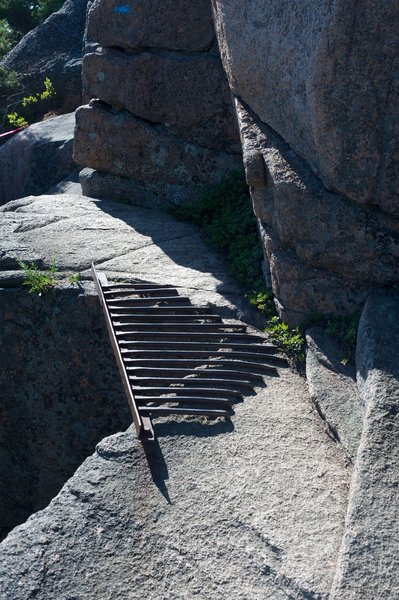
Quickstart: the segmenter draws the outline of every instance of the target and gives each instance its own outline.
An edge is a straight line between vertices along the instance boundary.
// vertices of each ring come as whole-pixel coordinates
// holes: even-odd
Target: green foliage
[[[12,89],[19,86],[20,84],[17,73],[14,71],[10,70],[0,67],[0,89]]]
[[[173,214],[181,219],[191,221],[201,226],[205,233],[206,241],[211,245],[226,252],[232,274],[248,290],[258,289],[262,286],[263,280],[261,265],[263,253],[257,230],[256,220],[253,212],[247,184],[243,172],[232,172],[219,183],[204,193],[197,202],[173,209]]]
[[[68,279],[70,283],[76,283],[80,281],[81,279],[81,275],[80,273],[76,273],[69,276]]]
[[[325,319],[325,328],[326,334],[334,340],[340,346],[341,359],[341,363],[345,365],[349,363],[353,363],[355,358],[357,332],[360,315],[360,309],[358,309],[350,315],[346,316],[331,315]]]
[[[6,116],[10,125],[14,127],[21,127],[29,124],[28,117],[29,119],[29,107],[37,103],[44,103],[55,96],[56,92],[53,84],[47,76],[44,81],[44,89],[34,95],[30,95],[22,98],[14,103],[13,106],[18,105],[24,110],[22,115],[15,111],[8,112]]]
[[[61,8],[64,0],[0,0],[0,20],[6,20],[9,28],[14,34],[20,37],[24,35],[41,23],[51,14]]]
[[[12,112],[7,114],[7,118],[9,123],[11,126],[16,128],[26,126],[28,125],[28,122],[21,116],[16,112]]]
[[[305,359],[305,340],[299,328],[290,329],[286,323],[282,322],[278,316],[273,316],[268,322],[265,331],[273,342],[297,363],[303,363]]]
[[[276,309],[273,299],[273,294],[271,290],[266,290],[250,295],[249,298],[250,303],[258,309],[260,313],[266,320],[266,325],[264,329],[271,341],[291,358],[298,368],[300,369],[305,359],[305,340],[299,328],[290,329],[286,323],[282,322],[276,313]]]
[[[11,27],[6,19],[0,19],[0,59],[2,59],[16,44],[21,38],[21,34]]]
[[[7,98],[21,89],[21,85],[16,72],[0,67],[0,99],[1,103],[7,102]]]
[[[58,11],[62,6],[65,0],[40,0],[32,5],[32,14],[34,22],[38,25],[48,18],[52,13]]]
[[[255,306],[262,316],[269,320],[276,315],[276,310],[275,305],[273,299],[273,294],[272,290],[268,289],[268,290],[257,292],[247,295],[247,297],[251,305]]]
[[[56,285],[56,280],[54,276],[58,269],[54,259],[51,265],[47,271],[41,270],[33,262],[27,263],[23,261],[18,261],[19,266],[24,272],[24,278],[23,285],[27,286],[30,293],[36,293],[40,295]]]
[[[266,331],[272,341],[298,364],[304,361],[304,339],[298,329],[290,330],[286,324],[282,322],[276,314],[272,290],[263,290],[264,282],[261,266],[263,252],[244,174],[239,172],[233,172],[220,183],[204,193],[197,202],[174,209],[173,214],[179,218],[191,221],[199,225],[204,229],[206,238],[209,244],[226,252],[232,274],[247,290],[251,290],[247,295],[249,302],[258,309],[266,321]]]

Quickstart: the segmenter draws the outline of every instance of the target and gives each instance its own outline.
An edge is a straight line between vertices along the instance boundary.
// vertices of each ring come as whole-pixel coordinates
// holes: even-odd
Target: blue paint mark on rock
[[[129,14],[131,11],[131,6],[129,5],[121,5],[114,7],[114,13],[119,14]]]

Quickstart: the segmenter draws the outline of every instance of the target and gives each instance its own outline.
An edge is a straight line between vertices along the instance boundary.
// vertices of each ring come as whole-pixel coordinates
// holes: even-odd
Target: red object
[[[0,134],[0,138],[3,138],[7,136],[11,136],[26,128],[28,126],[26,125],[24,126],[23,126],[13,130]]]

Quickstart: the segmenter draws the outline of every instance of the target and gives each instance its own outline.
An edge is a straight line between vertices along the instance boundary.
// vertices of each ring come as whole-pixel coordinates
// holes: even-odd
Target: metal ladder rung
[[[211,385],[218,387],[224,388],[234,383],[235,386],[242,387],[252,390],[253,388],[253,382],[241,379],[230,380],[226,379],[207,378],[187,377],[189,378],[169,377],[143,377],[129,376],[134,390],[138,387],[143,387],[143,385],[154,386],[160,385],[164,386],[174,384],[179,384],[184,388],[188,386],[201,387],[207,387]]]
[[[204,378],[214,379],[212,376],[216,376],[216,380],[221,377],[229,377],[228,381],[251,381],[253,385],[264,385],[264,380],[263,376],[252,372],[210,368],[205,367],[203,368],[176,368],[140,367],[127,367],[129,373],[133,372],[135,377],[145,376],[150,377],[156,374],[163,376],[180,377],[184,378],[188,375],[196,375],[189,378],[195,381]]]
[[[237,390],[233,390],[216,388],[197,388],[170,386],[146,387],[139,387],[132,385],[136,397],[142,397],[147,395],[151,396],[158,395],[164,395],[175,394],[176,396],[197,397],[209,397],[211,393],[218,398],[234,398],[237,400],[243,400],[243,394]],[[171,403],[174,398],[170,398]]]
[[[157,416],[180,415],[205,416],[212,417],[222,417],[229,418],[234,414],[234,410],[229,410],[206,408],[194,408],[172,407],[162,407],[156,406],[152,407],[144,406],[138,406],[139,414],[153,417]]]

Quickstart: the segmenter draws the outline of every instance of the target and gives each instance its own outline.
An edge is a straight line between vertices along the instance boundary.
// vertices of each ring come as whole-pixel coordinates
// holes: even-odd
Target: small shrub
[[[203,228],[206,241],[211,245],[226,252],[231,273],[247,291],[246,295],[251,305],[255,306],[266,321],[265,331],[273,342],[294,361],[299,370],[304,360],[304,338],[298,329],[291,330],[276,314],[272,290],[264,290],[264,281],[261,265],[263,251],[245,177],[243,172],[233,172],[220,183],[204,193],[198,201],[172,210],[173,214],[179,218],[194,222]]]
[[[23,285],[27,286],[30,293],[36,293],[40,295],[56,285],[56,280],[54,276],[58,269],[57,268],[55,260],[54,259],[48,270],[40,270],[33,262],[27,263],[23,261],[18,261],[19,266],[24,272],[24,278]]]
[[[47,76],[44,81],[44,89],[34,95],[26,96],[15,101],[11,106],[18,107],[23,109],[23,114],[22,115],[15,111],[7,112],[7,118],[10,125],[14,127],[21,127],[29,124],[30,116],[30,107],[38,103],[45,103],[56,95],[56,92],[53,84]]]
[[[81,275],[80,273],[76,273],[69,276],[68,279],[70,283],[78,283],[81,279]]]
[[[265,331],[274,343],[298,364],[305,362],[305,340],[302,333],[299,328],[290,329],[286,323],[282,322],[278,316],[273,316],[268,322]]]
[[[244,173],[235,171],[226,176],[221,182],[207,191],[194,203],[172,209],[172,213],[178,218],[196,223],[203,228],[206,240],[209,245],[224,251],[228,261],[231,273],[246,290],[260,289],[264,283],[261,267],[263,252],[257,229],[256,219],[253,210],[248,188],[245,179]]]
[[[273,299],[273,291],[269,289],[267,290],[253,293],[246,295],[251,305],[255,306],[262,316],[269,320],[276,315],[276,310],[275,305]]]
[[[17,90],[22,88],[16,72],[11,70],[0,67],[0,97],[4,98],[9,96]]]

